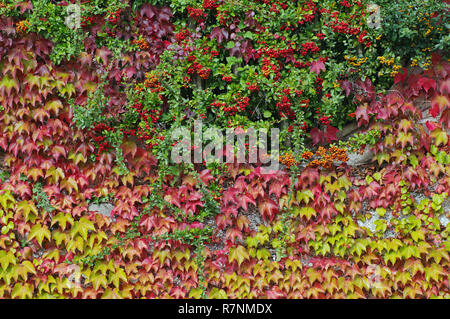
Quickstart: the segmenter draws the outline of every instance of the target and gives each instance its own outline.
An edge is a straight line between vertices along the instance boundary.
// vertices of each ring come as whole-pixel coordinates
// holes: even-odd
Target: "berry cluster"
[[[208,79],[210,75],[211,71],[209,68],[204,68],[201,64],[196,61],[196,57],[191,55],[191,56],[188,57],[188,62],[192,62],[187,71],[188,74],[198,74],[201,78],[206,79]]]
[[[353,4],[348,2],[347,0],[344,0],[340,2],[340,6],[341,5],[345,7],[349,8],[353,6]]]
[[[294,111],[291,109],[292,103],[289,98],[288,96],[284,95],[281,97],[281,101],[279,101],[276,105],[279,110],[280,116],[282,117],[286,117],[286,116],[290,119],[295,119],[296,116]]]
[[[191,7],[187,7],[187,9],[189,17],[193,19],[198,23],[204,22],[207,16],[207,14],[203,11],[204,10],[199,8],[199,9]]]
[[[247,88],[250,92],[255,92],[259,91],[259,87],[258,84],[252,84],[254,83],[250,84],[249,82],[246,82]]]
[[[269,58],[263,58],[263,64],[261,70],[262,73],[267,79],[272,72],[272,70],[275,74],[274,82],[275,81],[276,82],[280,79],[281,75],[280,71],[281,67],[275,64],[273,64]]]
[[[295,67],[298,68],[303,68],[308,67],[312,64],[310,62],[306,62],[298,61],[294,60],[296,61],[293,61]]]
[[[302,48],[300,52],[302,56],[306,56],[309,53],[315,53],[320,51],[320,48],[313,42],[304,42],[306,43],[302,43],[301,46]]]
[[[319,118],[319,122],[320,124],[328,126],[331,122],[330,118],[332,117],[330,116],[323,116]]]
[[[217,9],[219,6],[219,0],[204,0],[203,4],[203,8],[206,10],[207,9]]]
[[[177,40],[181,42],[182,41],[186,39],[190,34],[188,29],[181,29],[175,36]]]
[[[284,165],[288,167],[299,164],[295,161],[295,159],[291,153],[286,153],[283,155],[279,156],[279,162]]]
[[[156,130],[154,127],[150,128],[149,119],[153,123],[157,123],[162,115],[162,110],[155,110],[157,109],[149,110],[144,110],[142,103],[136,103],[130,107],[134,109],[139,115],[144,124],[144,128],[140,127],[136,130],[132,130],[122,131],[125,135],[134,135],[141,141],[146,144],[151,148],[158,144],[154,143],[149,143],[152,137]]]
[[[308,99],[304,99],[300,101],[300,107],[304,108],[308,108],[310,104],[310,100]]]
[[[26,20],[21,20],[23,21],[19,21],[16,25],[16,31],[19,33],[23,33],[27,31],[30,25],[30,23]]]
[[[147,43],[145,39],[141,38],[137,40],[133,40],[132,43],[133,44],[134,44],[138,45],[141,50],[145,50],[149,49],[149,44]]]
[[[236,92],[234,99],[235,104],[234,104],[229,107],[225,107],[224,110],[228,114],[226,115],[233,116],[237,112],[241,113],[245,111],[249,104],[250,99],[248,97],[244,96],[240,96],[240,94]]]
[[[207,109],[211,109],[209,108],[214,107],[218,109],[225,109],[226,103],[222,102],[214,101],[216,102],[212,102],[208,107],[207,105]]]
[[[224,12],[219,12],[216,14],[216,18],[222,26],[226,26],[231,23],[232,19],[230,15],[229,15],[227,11],[222,11]]]
[[[325,34],[323,33],[316,33],[316,36],[320,39],[322,40],[325,39]]]
[[[107,21],[112,24],[117,24],[120,20],[121,9],[116,10],[118,11],[112,12],[114,11],[109,11],[109,12],[108,16]]]
[[[312,158],[314,154],[313,153],[309,151],[304,151],[306,152],[303,152],[301,156],[302,156],[303,159],[308,160]]]
[[[150,88],[151,92],[161,92],[165,91],[156,75],[150,72],[148,73],[146,73],[146,80],[144,81],[144,85],[146,88]]]
[[[309,127],[307,123],[305,122],[304,121],[300,127],[300,129],[306,132],[307,131]]]
[[[101,133],[104,131],[113,131],[113,128],[103,123],[98,123],[94,125],[93,131],[97,134],[101,134],[93,137],[93,138],[95,142],[96,142],[98,146],[96,156],[96,158],[97,162],[100,158],[101,154],[105,151],[107,151],[113,149],[113,148],[110,142],[106,140],[104,134]]]
[[[222,80],[226,82],[230,82],[232,81],[232,77],[228,75],[223,75],[222,78]]]
[[[94,17],[82,16],[81,19],[82,19],[81,23],[81,27],[84,28],[85,28],[92,24],[93,22],[94,24]]]
[[[302,19],[298,21],[297,22],[298,25],[303,25],[309,22],[313,21],[316,16],[317,12],[317,7],[315,3],[310,0],[307,2],[309,3],[305,3],[300,10],[300,12],[306,12],[302,15]]]
[[[291,57],[296,50],[297,50],[295,44],[289,40],[285,42],[287,46],[288,44],[288,48],[284,49],[269,48],[265,47],[258,49],[257,52],[258,56],[260,56],[265,55],[275,59],[280,58],[284,58]],[[284,36],[280,36],[276,35],[273,37],[276,39],[280,39],[284,42],[286,40]],[[266,41],[256,41],[259,43],[257,44],[266,45]]]
[[[315,87],[315,88],[317,95],[320,95],[321,91],[322,93],[323,87],[323,81],[325,80],[321,79],[323,78],[317,77],[314,83]]]
[[[307,167],[317,167],[321,166],[326,169],[330,169],[334,161],[339,161],[344,162],[348,161],[347,149],[341,148],[333,145],[328,149],[323,148],[325,147],[320,146],[317,150],[315,154],[318,158],[308,163]]]
[[[359,34],[360,30],[358,27],[351,27],[349,23],[345,21],[341,21],[337,22],[337,18],[336,17],[336,21],[329,24],[325,23],[325,25],[330,27],[333,31],[333,32],[338,33],[350,35],[355,35]]]

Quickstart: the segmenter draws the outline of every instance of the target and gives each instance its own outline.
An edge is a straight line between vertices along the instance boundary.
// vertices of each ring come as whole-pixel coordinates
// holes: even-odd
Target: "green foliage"
[[[357,152],[361,151],[362,147],[367,145],[368,146],[372,146],[378,142],[381,137],[381,132],[376,129],[371,129],[366,132],[362,133],[358,133],[353,136],[351,136],[348,140],[344,141],[340,140],[338,143],[339,146],[347,148],[349,152]]]
[[[37,182],[33,187],[32,191],[33,193],[33,201],[37,202],[36,206],[41,209],[49,213],[50,213],[56,209],[50,204],[48,196],[43,190],[43,187],[41,183]]]
[[[449,29],[448,19],[449,17],[448,5],[443,1],[426,0],[400,1],[393,1],[377,0],[374,2],[381,6],[381,15],[382,23],[381,30],[384,41],[384,46],[390,48],[395,56],[401,57],[401,61],[403,65],[410,63],[417,66],[427,68],[430,64],[429,53],[439,48],[444,52],[448,52],[448,42],[445,41],[445,37],[448,37]]]

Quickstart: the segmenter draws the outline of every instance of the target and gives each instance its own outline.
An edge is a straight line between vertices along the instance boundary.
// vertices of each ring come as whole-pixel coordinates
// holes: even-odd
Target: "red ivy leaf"
[[[209,184],[209,181],[214,179],[214,177],[210,174],[210,170],[206,169],[199,174],[199,177],[204,184],[207,185]]]
[[[363,123],[368,124],[369,122],[368,106],[369,105],[365,104],[358,107],[355,112],[356,117],[358,120],[358,126],[365,124]]]
[[[226,205],[230,202],[237,204],[236,198],[236,194],[240,192],[239,191],[237,188],[231,187],[224,191],[223,194],[223,204]]]
[[[428,129],[428,130],[432,131],[437,128],[436,124],[433,122],[427,121],[425,124]]]
[[[131,157],[134,157],[136,154],[137,150],[137,146],[135,142],[131,140],[128,140],[121,145],[121,147],[123,151],[123,155],[125,156],[129,154],[131,154]]]
[[[310,134],[312,141],[314,145],[321,143],[325,140],[324,133],[317,128],[313,128],[312,130],[311,128]]]
[[[408,72],[406,68],[402,68],[402,72],[399,72],[395,75],[394,80],[394,84],[401,83],[403,83],[405,80],[407,76]]]
[[[436,81],[433,79],[432,79],[425,77],[421,77],[418,82],[419,87],[420,85],[428,94],[429,89],[432,88],[435,90],[436,90]]]
[[[217,214],[215,218],[216,224],[219,230],[220,230],[232,225],[232,219],[230,218],[225,214]]]
[[[339,129],[336,128],[331,126],[328,126],[324,135],[328,143],[330,143],[332,141],[337,140],[336,134],[339,132]]]
[[[154,17],[156,15],[155,8],[151,5],[147,3],[145,4],[143,4],[139,12],[142,17],[146,17],[150,19]]]
[[[263,217],[266,218],[268,217],[270,221],[274,221],[273,220],[275,216],[279,211],[279,207],[278,206],[272,199],[269,198],[264,201],[260,203],[258,207]]]
[[[448,79],[442,80],[440,81],[439,86],[439,90],[441,94],[450,94],[450,78],[446,78]]]
[[[430,114],[434,117],[435,117],[440,114],[441,110],[445,107],[448,107],[450,104],[450,102],[447,97],[442,95],[437,95],[439,96],[435,96],[431,102]]]
[[[248,195],[248,192],[247,194],[243,194],[239,196],[237,196],[238,202],[238,207],[240,207],[244,209],[246,211],[248,211],[248,203],[250,203],[256,206],[256,203],[254,199]]]
[[[224,39],[227,40],[229,35],[228,31],[226,29],[219,27],[215,27],[217,28],[212,29],[210,37],[212,38],[210,39],[217,38],[218,43],[221,44]]]
[[[443,126],[444,127],[448,129],[449,127],[450,129],[450,108],[446,108],[443,112],[440,119]]]
[[[240,230],[236,228],[228,228],[226,232],[226,239],[232,241],[230,242],[235,243],[236,237],[237,237],[241,240],[243,239],[243,235],[241,231],[242,230]]]
[[[342,89],[344,90],[347,97],[348,97],[351,91],[352,87],[352,83],[349,81],[345,80],[340,84]]]
[[[325,71],[326,70],[325,65],[322,61],[318,60],[311,63],[310,68],[310,72],[313,72],[319,75],[321,71]]]
[[[98,49],[96,51],[96,57],[97,57],[102,60],[104,66],[108,65],[109,57],[112,52],[108,49],[105,46],[104,48]]]
[[[128,77],[128,78],[132,78],[136,73],[136,69],[134,67],[130,66],[126,68],[125,68],[122,73]]]

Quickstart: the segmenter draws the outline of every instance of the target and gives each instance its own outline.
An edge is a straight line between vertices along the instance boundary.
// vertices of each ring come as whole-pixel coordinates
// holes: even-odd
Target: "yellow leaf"
[[[84,243],[83,238],[80,237],[82,236],[76,236],[74,239],[72,236],[72,239],[68,241],[66,248],[69,251],[75,253],[76,251],[77,250],[81,252],[85,251],[84,250]]]
[[[20,212],[26,221],[27,219],[28,221],[28,217],[31,211],[35,216],[38,216],[38,211],[35,205],[32,201],[21,201],[21,202],[17,204],[17,212]]]
[[[209,296],[210,299],[227,299],[227,295],[225,291],[222,289],[218,289],[217,287],[213,287],[210,291]]]
[[[14,198],[9,191],[8,189],[1,194],[0,195],[0,203],[2,207],[6,210],[12,207],[12,204],[16,203]]]
[[[191,291],[189,293],[189,298],[199,299],[201,298],[202,290],[201,288],[193,288],[195,289],[191,289]]]
[[[241,245],[238,245],[238,246],[234,248],[230,248],[229,257],[229,262],[236,260],[239,266],[241,265],[244,260],[248,260],[250,258],[248,253],[245,247]]]
[[[28,237],[28,240],[31,240],[35,238],[41,247],[42,247],[42,243],[44,238],[47,238],[50,242],[51,238],[51,234],[47,226],[38,224],[36,224],[31,230]]]
[[[66,230],[67,226],[68,223],[73,226],[74,222],[74,221],[73,217],[69,214],[68,214],[61,212],[52,218],[51,226],[52,224],[52,226],[57,223],[62,230]]]
[[[119,288],[120,284],[120,280],[121,280],[126,283],[128,282],[127,277],[124,270],[123,269],[119,267],[114,271],[109,273],[109,278],[108,282],[111,283],[113,283],[116,288]]]
[[[97,274],[93,272],[92,274],[91,272],[91,277],[89,278],[89,282],[91,282],[95,290],[98,290],[101,285],[105,290],[108,287],[107,282],[106,276],[105,276],[101,274]]]
[[[88,231],[95,231],[95,227],[92,221],[91,221],[84,217],[82,217],[79,221],[75,222],[74,223],[72,228],[70,231],[70,235],[74,238],[79,233],[86,242],[87,238]]]
[[[14,254],[10,251],[7,252],[3,250],[0,250],[0,264],[3,270],[5,270],[8,268],[9,264],[16,264],[16,258]]]
[[[33,298],[33,288],[31,285],[31,284],[26,283],[24,284],[16,283],[12,291],[11,296],[11,297],[15,299],[18,298],[22,299],[29,298]]]
[[[26,260],[21,264],[16,266],[15,271],[18,276],[23,277],[21,278],[25,281],[27,281],[29,273],[36,274],[36,271],[34,266],[30,261]]]

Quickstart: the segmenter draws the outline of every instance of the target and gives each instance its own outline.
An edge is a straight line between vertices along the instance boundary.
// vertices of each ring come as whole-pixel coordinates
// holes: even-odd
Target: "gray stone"
[[[443,225],[443,227],[447,227],[448,224],[450,220],[450,200],[447,198],[442,204],[443,210],[444,208],[444,213],[440,216],[438,218],[440,221],[441,225]]]
[[[373,152],[366,148],[363,154],[355,153],[350,153],[348,154],[348,158],[347,165],[352,166],[357,166],[365,164],[371,162],[374,155]]]
[[[353,133],[358,130],[358,127],[356,122],[353,122],[345,126],[337,133],[337,137],[340,139],[344,138],[349,135]]]
[[[97,212],[109,218],[110,218],[111,214],[111,212],[114,208],[114,205],[113,205],[109,203],[104,203],[102,204],[90,204],[89,207],[89,211]]]
[[[358,220],[357,222],[359,226],[370,230],[373,233],[375,233],[376,226],[374,222],[380,219],[380,217],[375,211],[371,211],[371,218],[363,222],[364,221]]]

